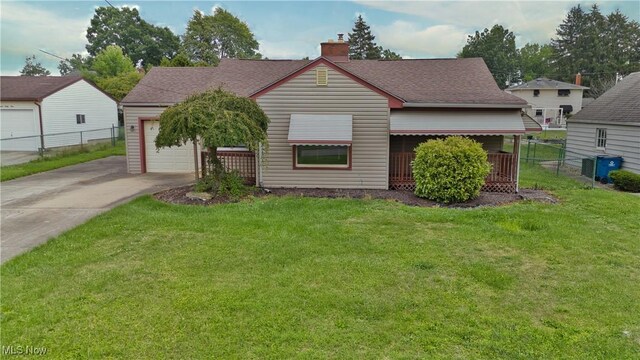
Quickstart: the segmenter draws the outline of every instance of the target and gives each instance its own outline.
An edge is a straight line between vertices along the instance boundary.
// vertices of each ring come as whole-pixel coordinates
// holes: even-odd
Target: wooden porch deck
[[[488,153],[488,160],[492,165],[492,170],[485,180],[486,182],[482,189],[483,191],[512,193],[516,191],[517,171],[517,154],[509,153]],[[403,190],[415,190],[415,182],[413,178],[411,163],[415,158],[415,152],[399,152],[390,154],[389,171],[389,185],[390,189]]]

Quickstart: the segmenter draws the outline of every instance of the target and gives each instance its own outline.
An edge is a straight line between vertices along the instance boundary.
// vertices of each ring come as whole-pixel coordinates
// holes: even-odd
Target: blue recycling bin
[[[603,183],[607,183],[611,181],[608,176],[610,171],[616,170],[620,169],[623,159],[622,157],[606,156],[597,156],[596,167],[596,179]]]

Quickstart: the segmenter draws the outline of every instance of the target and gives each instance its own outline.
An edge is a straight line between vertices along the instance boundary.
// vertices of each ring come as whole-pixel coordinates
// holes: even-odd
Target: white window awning
[[[292,114],[290,120],[288,139],[289,145],[346,145],[348,146],[352,144],[352,115],[326,115],[304,114]]]
[[[404,111],[392,112],[390,118],[390,135],[510,135],[523,134],[525,129],[519,108],[517,111],[460,111]]]

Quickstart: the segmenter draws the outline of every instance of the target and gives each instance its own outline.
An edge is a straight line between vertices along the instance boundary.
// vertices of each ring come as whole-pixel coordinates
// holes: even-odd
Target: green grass
[[[125,155],[125,148],[124,141],[118,141],[115,147],[110,144],[101,144],[90,146],[86,146],[80,149],[67,150],[48,155],[43,158],[30,161],[26,163],[14,165],[4,166],[0,167],[0,181],[6,181],[21,177],[51,170],[111,156],[118,155]]]
[[[538,139],[544,140],[561,139],[566,139],[566,130],[544,130],[538,134],[534,134],[534,137]]]
[[[555,205],[525,202],[503,207],[470,209],[419,208],[377,200],[265,198],[211,207],[172,206],[144,197],[107,213],[2,266],[2,345],[29,345],[48,348],[53,358],[458,358],[462,359],[597,358],[640,358],[640,222],[640,197],[611,191],[583,189],[580,184],[532,166],[523,169],[523,185],[542,183],[563,201]]]

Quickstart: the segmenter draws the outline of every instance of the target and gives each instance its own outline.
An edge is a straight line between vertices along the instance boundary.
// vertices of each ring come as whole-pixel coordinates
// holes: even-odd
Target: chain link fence
[[[521,164],[538,165],[548,170],[552,175],[559,176],[565,176],[579,182],[588,187],[593,187],[597,186],[599,180],[596,176],[597,155],[572,152],[566,149],[566,139],[555,139],[543,140],[530,138],[522,140],[520,151],[520,160]],[[505,143],[505,148],[512,149],[514,145],[509,138]]]
[[[49,152],[54,152],[87,146],[100,143],[111,143],[114,147],[119,140],[124,140],[124,126],[114,126],[107,128],[95,129],[72,132],[55,133],[40,135],[23,136],[4,138],[0,139],[0,151],[5,152],[33,152],[42,155]]]

